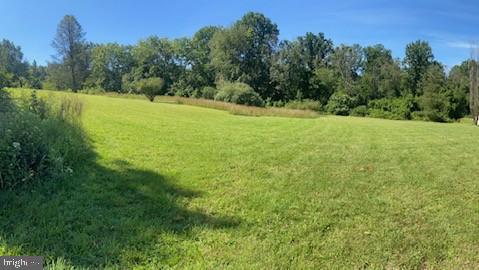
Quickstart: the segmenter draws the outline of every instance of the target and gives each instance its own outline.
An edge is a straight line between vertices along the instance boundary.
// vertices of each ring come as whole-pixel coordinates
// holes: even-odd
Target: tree
[[[25,79],[28,75],[28,64],[23,58],[23,54],[21,50],[21,47],[17,46],[12,42],[5,39],[0,42],[0,72],[4,74],[4,78],[6,86],[16,86],[23,87],[23,83]]]
[[[448,120],[448,114],[449,102],[446,93],[446,79],[444,69],[442,65],[436,62],[432,64],[427,68],[418,84],[418,92],[422,93],[422,95],[419,99],[419,104],[421,109],[429,120],[439,122],[444,122]]]
[[[251,106],[257,106],[261,107],[264,106],[264,102],[261,98],[258,93],[257,93],[248,85],[244,83],[236,82],[233,83],[229,82],[221,82],[218,86],[218,92],[215,96],[215,100],[240,104]]]
[[[155,36],[140,41],[136,46],[132,48],[132,55],[135,62],[135,66],[132,70],[132,76],[129,76],[134,80],[139,80],[147,78],[156,77],[162,78],[164,80],[165,88],[169,89],[173,83],[179,79],[182,68],[177,62],[176,53],[172,42],[165,38],[161,39]]]
[[[470,111],[475,125],[479,125],[479,103],[478,74],[479,52],[479,48],[474,44],[471,48],[470,74],[470,97],[469,101],[470,105]]]
[[[64,65],[69,77],[68,87],[72,89],[75,93],[80,88],[86,76],[88,66],[87,62],[88,58],[88,46],[85,40],[85,33],[75,17],[71,15],[65,15],[58,25],[56,35],[51,45],[57,50],[57,59],[61,65]]]
[[[274,54],[270,74],[271,80],[275,87],[275,90],[270,97],[274,100],[292,100],[303,96],[308,87],[308,79],[310,78],[310,74],[305,68],[302,61],[301,52],[299,45],[297,41],[292,42],[284,41],[279,44],[279,50]]]
[[[287,100],[304,98],[315,99],[320,99],[326,102],[333,89],[328,88],[331,86],[332,79],[326,70],[329,66],[330,56],[333,51],[333,45],[331,40],[325,38],[323,33],[315,34],[307,32],[305,36],[298,37],[298,39],[292,42],[285,41],[280,43],[279,49],[274,55],[271,70],[271,79],[276,88],[275,94],[274,98]]]
[[[310,99],[319,100],[321,104],[326,105],[332,94],[333,94],[337,87],[338,82],[338,78],[335,72],[329,68],[321,67],[315,69],[312,76],[309,81],[310,85],[310,90],[308,95],[305,95],[305,97]]]
[[[363,73],[361,79],[361,91],[360,96],[363,101],[374,99],[379,99],[385,97],[395,97],[400,94],[401,74],[399,63],[392,58],[391,50],[386,49],[383,45],[379,44],[378,45],[370,46],[364,48],[364,57],[365,57]]]
[[[91,56],[91,72],[88,80],[94,85],[108,91],[116,91],[120,92],[122,89],[122,77],[131,71],[134,62],[130,51],[130,47],[120,45],[116,43],[107,43],[109,44],[100,45],[93,48]]]
[[[259,13],[250,12],[245,15],[230,28],[221,30],[215,33],[211,42],[212,58],[212,63],[220,79],[228,81],[240,81],[248,84],[263,97],[268,97],[272,95],[273,88],[270,84],[270,75],[271,57],[277,45],[279,32],[276,24],[272,23],[270,19]]]
[[[471,59],[463,62],[459,65],[453,66],[448,74],[447,81],[447,94],[450,101],[449,117],[453,119],[458,119],[463,117],[469,113],[469,102],[468,98],[470,90],[470,84],[469,86],[470,77],[470,73],[469,69]]]
[[[53,62],[47,64],[46,71],[47,75],[46,80],[48,87],[50,87],[54,89],[62,90],[70,88],[71,90],[71,78],[70,73],[68,67],[60,63]]]
[[[165,84],[163,79],[156,77],[150,77],[152,78],[142,79],[140,80],[135,83],[136,87],[138,88],[139,92],[143,94],[147,97],[149,101],[153,102],[156,96],[162,94],[164,87]]]
[[[205,86],[213,86],[215,81],[215,72],[213,67],[211,63],[211,50],[210,43],[214,36],[216,32],[220,30],[220,27],[210,26],[202,28],[195,33],[191,41],[191,52],[189,56],[190,60],[192,77],[191,82],[192,88],[199,89]]]
[[[320,67],[325,67],[329,65],[329,60],[330,55],[334,52],[333,43],[331,39],[326,39],[323,33],[319,33],[316,35],[310,32],[308,32],[303,36],[298,37],[298,41],[303,61],[306,68],[310,71]]]
[[[414,42],[410,43],[406,46],[406,51],[404,61],[406,67],[406,71],[408,75],[408,87],[410,92],[414,95],[422,95],[418,91],[418,84],[422,78],[428,67],[432,64],[434,60],[434,56],[431,48],[428,42],[419,40]]]
[[[357,96],[357,87],[356,82],[362,70],[363,63],[364,59],[364,53],[360,45],[355,44],[351,46],[342,45],[336,48],[332,56],[332,64],[335,70],[339,73],[340,81],[340,86],[342,91],[351,96]]]
[[[42,84],[45,79],[47,75],[46,72],[45,67],[41,66],[38,66],[36,61],[32,61],[34,62],[29,66],[28,75],[28,86],[31,88],[37,89],[41,89],[42,88]]]

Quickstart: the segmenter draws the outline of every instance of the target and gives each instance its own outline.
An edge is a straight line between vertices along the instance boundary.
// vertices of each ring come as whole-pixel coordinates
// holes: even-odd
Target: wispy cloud
[[[455,41],[453,42],[447,42],[447,46],[452,48],[469,49],[473,46],[474,43],[467,42],[461,41]]]

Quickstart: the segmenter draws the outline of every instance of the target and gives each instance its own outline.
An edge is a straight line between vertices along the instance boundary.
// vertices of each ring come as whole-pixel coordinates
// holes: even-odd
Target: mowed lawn
[[[147,102],[139,100],[80,95],[85,103],[84,126],[92,143],[94,156],[67,179],[39,184],[31,191],[0,192],[0,255],[44,255],[53,269],[73,268],[150,269],[169,268],[214,269],[479,269],[479,129],[467,124],[442,124],[421,122],[326,116],[315,119],[235,116],[222,111],[190,106]]]

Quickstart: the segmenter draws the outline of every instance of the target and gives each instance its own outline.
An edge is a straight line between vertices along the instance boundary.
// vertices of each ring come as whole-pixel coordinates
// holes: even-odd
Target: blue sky
[[[21,46],[28,61],[34,59],[43,64],[50,60],[54,51],[50,45],[58,23],[65,14],[75,15],[87,33],[87,39],[94,42],[117,42],[125,44],[134,44],[140,39],[153,35],[172,38],[190,36],[200,27],[208,25],[229,25],[249,11],[262,12],[278,24],[281,39],[292,39],[307,32],[323,32],[337,45],[341,43],[368,45],[381,43],[393,51],[394,57],[403,57],[406,43],[419,39],[429,40],[436,58],[449,67],[466,59],[469,55],[468,43],[479,39],[479,4],[477,0],[465,1],[426,0],[404,1],[369,0],[356,1],[286,0],[269,1],[263,0],[239,0],[235,1],[205,0],[188,1],[184,0],[168,1],[134,0],[0,0],[0,38],[7,38]]]

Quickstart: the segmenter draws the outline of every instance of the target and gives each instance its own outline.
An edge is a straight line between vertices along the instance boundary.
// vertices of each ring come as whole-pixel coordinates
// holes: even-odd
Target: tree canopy
[[[94,44],[87,41],[85,31],[73,15],[67,15],[60,21],[52,45],[58,53],[46,67],[25,61],[20,47],[7,40],[0,41],[0,85],[5,86],[26,86],[34,88],[49,88],[78,90],[89,88],[120,92],[145,92],[139,89],[139,85],[147,85],[145,79],[154,78],[157,86],[161,77],[161,87],[155,87],[154,93],[192,97],[214,98],[221,87],[227,85],[239,93],[253,91],[256,95],[245,95],[263,100],[267,105],[276,106],[290,102],[299,102],[311,100],[333,113],[344,114],[355,112],[380,117],[427,119],[437,121],[460,118],[470,113],[468,103],[471,59],[446,71],[442,64],[435,60],[431,46],[424,40],[413,41],[406,46],[404,59],[394,58],[392,52],[380,43],[363,47],[357,44],[336,44],[322,32],[310,32],[291,40],[279,40],[279,28],[273,21],[261,13],[250,12],[229,26],[206,26],[200,29],[191,37],[172,39],[155,36],[150,36],[132,45],[124,45],[116,43]]]

